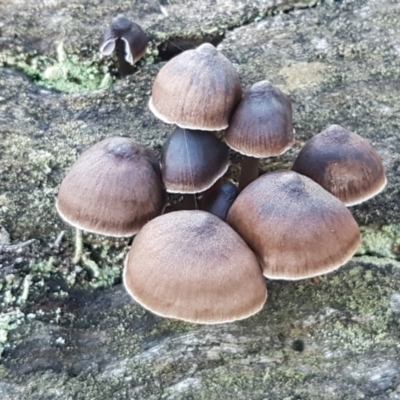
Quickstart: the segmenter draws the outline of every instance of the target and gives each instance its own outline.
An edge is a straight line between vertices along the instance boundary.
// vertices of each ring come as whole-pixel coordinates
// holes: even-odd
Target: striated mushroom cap
[[[62,218],[68,223],[77,228],[91,232],[109,236],[122,237],[132,236],[147,222],[161,213],[163,209],[165,200],[158,163],[153,154],[147,149],[136,143],[131,139],[123,137],[112,137],[97,143],[85,151],[73,165],[61,184],[56,204],[57,210]]]
[[[175,124],[183,128],[211,131],[221,130],[227,127],[232,112],[242,97],[242,91],[239,77],[230,61],[224,56],[211,44],[206,43],[193,50],[188,50],[170,60],[159,72],[154,83],[149,106],[154,115],[166,123]]]
[[[244,94],[243,98],[234,112],[229,125],[224,135],[224,139],[228,146],[245,156],[260,158],[279,155],[291,148],[294,142],[293,132],[292,111],[291,103],[284,93],[267,81],[260,81],[251,86],[249,90]]]
[[[245,188],[237,198],[229,210],[227,221],[249,245],[256,254],[267,278],[293,280],[308,278],[331,272],[350,260],[360,245],[360,232],[357,224],[350,212],[343,203],[309,178],[292,171],[277,171],[260,177]]]
[[[358,204],[371,198],[383,190],[387,182],[381,158],[368,140],[337,125],[332,125],[314,137],[302,148],[291,169],[312,179],[334,195],[348,206]]]
[[[220,177],[224,175],[229,166],[229,150],[225,143],[218,139],[213,134],[195,130],[183,129],[178,127],[172,133],[166,142],[163,147],[161,158],[161,168],[163,181],[168,192],[173,193],[186,193],[190,194],[202,192],[211,187]]]
[[[234,321],[246,318],[260,311],[267,298],[266,286],[261,269],[254,254],[240,236],[228,225],[217,217],[204,211],[176,211],[158,217],[146,224],[136,237],[126,260],[123,276],[124,284],[129,294],[144,307],[158,315],[197,323],[212,324]]]

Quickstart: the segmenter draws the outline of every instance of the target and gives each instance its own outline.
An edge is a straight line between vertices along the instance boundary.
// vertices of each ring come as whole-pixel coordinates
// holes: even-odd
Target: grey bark
[[[400,399],[399,325],[400,271],[399,153],[400,69],[400,9],[397,0],[298,1],[294,0],[241,2],[231,1],[83,1],[76,0],[47,2],[18,1],[0,4],[0,210],[1,238],[0,245],[0,344],[3,349],[0,370],[0,398],[5,399],[220,399]],[[261,162],[263,172],[290,167],[303,142],[334,122],[371,140],[382,156],[389,181],[385,191],[367,203],[351,208],[363,231],[363,246],[351,262],[337,272],[321,278],[318,286],[308,282],[268,282],[269,298],[263,311],[246,321],[215,326],[198,326],[157,317],[133,303],[120,284],[123,259],[129,247],[129,240],[112,240],[85,234],[85,260],[79,267],[72,264],[74,231],[59,219],[53,206],[58,187],[69,166],[86,147],[108,136],[128,135],[158,151],[171,129],[152,116],[147,106],[153,80],[174,47],[193,46],[204,41],[213,41],[238,69],[245,89],[258,80],[268,79],[288,94],[293,102],[297,142],[294,148],[283,156]],[[116,68],[116,59],[97,60],[98,41],[106,25],[120,11],[137,20],[153,39],[152,53],[136,67],[135,74],[119,80],[109,88],[66,94],[36,84],[24,72],[37,67],[37,74],[57,64],[56,47],[61,41],[69,62],[84,70],[86,65]],[[9,247],[35,238],[25,246]]]

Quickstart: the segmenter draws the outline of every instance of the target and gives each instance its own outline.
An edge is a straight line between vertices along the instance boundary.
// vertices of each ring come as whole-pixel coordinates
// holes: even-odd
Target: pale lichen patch
[[[327,80],[328,66],[323,63],[315,61],[316,62],[298,62],[282,68],[279,73],[285,80],[285,90],[291,91],[298,90],[308,90],[313,87],[318,87]]]

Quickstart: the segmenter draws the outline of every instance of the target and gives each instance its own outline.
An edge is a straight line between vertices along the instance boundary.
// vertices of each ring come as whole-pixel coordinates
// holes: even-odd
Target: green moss
[[[22,319],[25,315],[17,307],[15,310],[5,313],[0,314],[0,358],[3,351],[7,342],[8,332],[16,328],[20,324]]]
[[[116,264],[114,263],[106,265],[100,266],[94,261],[85,255],[82,260],[83,266],[89,271],[90,277],[90,281],[86,282],[87,285],[92,288],[104,288],[109,287],[116,283],[120,279],[122,271],[122,264]]]
[[[76,55],[67,55],[63,47],[63,43],[60,43],[56,49],[57,58],[53,59],[46,56],[36,55],[29,57],[22,55],[16,56],[6,52],[0,53],[0,66],[8,66],[19,69],[25,73],[34,81],[39,85],[54,89],[66,93],[72,93],[84,91],[88,91],[106,88],[112,86],[113,80],[106,67],[99,66],[99,56],[93,56],[93,60],[82,60]]]
[[[362,238],[362,242],[360,250],[357,253],[357,255],[367,255],[381,257],[395,258],[399,256],[400,244],[400,225],[396,224],[391,225],[387,225],[379,227],[374,225],[365,226],[361,228]]]
[[[40,260],[36,262],[31,264],[29,268],[30,272],[36,277],[41,278],[48,278],[53,274],[56,272],[54,266],[55,261],[54,257],[50,257],[49,259],[45,260]]]

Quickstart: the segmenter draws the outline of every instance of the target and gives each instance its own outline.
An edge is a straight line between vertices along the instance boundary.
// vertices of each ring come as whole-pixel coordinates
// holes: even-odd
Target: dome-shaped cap
[[[218,139],[212,134],[206,132],[184,129],[178,127],[173,132],[163,146],[161,161],[162,178],[167,191],[171,193],[197,193],[205,191],[213,185],[227,170],[229,166],[229,150],[225,143]]]
[[[159,72],[155,80],[149,105],[150,109],[156,117],[167,123],[173,123],[183,128],[206,130],[221,130],[226,128],[233,110],[242,97],[242,91],[239,77],[230,61],[224,56],[211,44],[206,43],[193,50],[188,50],[170,60]]]
[[[360,232],[356,222],[349,211],[343,203],[309,178],[292,171],[277,171],[260,177],[245,188],[234,202],[228,214],[227,221],[244,239],[257,255],[262,266],[265,276],[272,279],[281,279],[294,280],[317,276],[334,270],[348,261],[358,249],[360,242]]]
[[[342,201],[348,206],[358,204],[369,199],[382,191],[387,182],[381,158],[368,140],[337,125],[333,125],[313,137],[303,148],[296,159],[292,169],[301,174],[308,176]]]
[[[262,81],[252,85],[250,89],[244,94],[243,98],[234,112],[231,118],[229,126],[224,135],[224,139],[228,145],[233,149],[244,155],[259,158],[279,155],[291,148],[294,142],[293,132],[292,111],[291,103],[284,93],[267,81]]]
[[[56,204],[57,209],[61,217],[67,222],[77,228],[95,233],[119,237],[132,236],[148,221],[161,213],[164,205],[165,195],[163,191],[158,162],[150,151],[139,145],[131,139],[123,137],[112,137],[97,143],[84,152],[73,165],[61,184]]]
[[[125,286],[130,295],[144,307],[159,315],[197,323],[214,324],[242,319],[254,314],[262,308],[267,298],[265,281],[260,267],[254,254],[240,236],[228,225],[217,217],[205,211],[174,211],[158,217],[146,224],[136,237],[126,260],[123,276]]]

